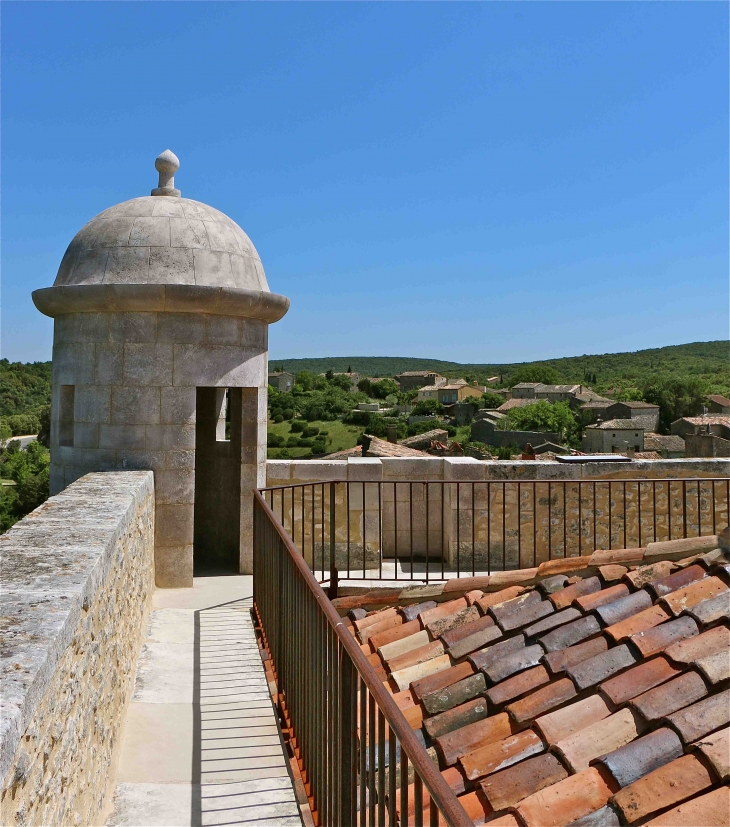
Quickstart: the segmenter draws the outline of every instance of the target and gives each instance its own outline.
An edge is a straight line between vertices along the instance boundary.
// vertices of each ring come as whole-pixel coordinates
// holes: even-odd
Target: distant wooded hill
[[[431,359],[404,357],[339,357],[300,359],[270,359],[270,366],[281,366],[293,374],[305,369],[318,374],[330,370],[341,373],[348,369],[369,376],[393,376],[406,371],[433,370],[453,378],[467,375],[480,381],[496,375],[502,375],[506,385],[512,375],[526,373],[525,369],[534,366],[554,370],[561,381],[607,386],[614,382],[622,386],[635,382],[640,384],[654,375],[669,374],[703,378],[714,387],[718,385],[727,390],[730,380],[729,342],[723,340],[706,342],[701,342],[629,352],[579,356],[523,363],[492,364],[461,363]]]

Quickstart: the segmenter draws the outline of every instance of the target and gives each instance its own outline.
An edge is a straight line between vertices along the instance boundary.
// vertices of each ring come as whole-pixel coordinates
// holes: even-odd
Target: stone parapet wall
[[[652,541],[711,534],[728,524],[730,461],[686,459],[572,465],[537,461],[480,461],[470,458],[357,458],[333,461],[268,461],[267,486],[307,486],[269,495],[273,508],[310,564],[317,569],[329,568],[330,480],[350,482],[335,488],[335,548],[338,568],[376,567],[381,557],[444,559],[448,566],[458,570],[527,568],[553,558],[585,554],[597,549],[639,546]]]
[[[154,484],[152,471],[89,473],[35,510],[2,537],[0,548],[4,587],[0,625],[4,644],[0,656],[0,688],[2,695],[2,719],[0,727],[1,824],[8,825],[82,825],[98,823],[111,779],[126,701],[130,694],[146,614],[154,586]]]

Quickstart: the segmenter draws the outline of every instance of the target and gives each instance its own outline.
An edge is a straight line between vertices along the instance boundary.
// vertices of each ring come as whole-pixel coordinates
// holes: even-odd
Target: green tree
[[[0,477],[14,481],[15,485],[0,487],[0,531],[4,532],[20,519],[45,501],[49,494],[50,453],[42,444],[36,441],[31,442],[25,450],[20,450],[18,441],[11,441],[0,456]]]
[[[564,402],[552,404],[543,399],[533,404],[509,410],[505,419],[500,421],[500,426],[504,423],[503,429],[510,430],[542,431],[558,433],[561,438],[571,437],[575,440],[576,418],[568,403]]]
[[[660,410],[659,419],[659,428],[662,433],[669,433],[671,424],[678,419],[687,416],[694,416],[701,413],[704,399],[708,392],[707,383],[698,378],[684,377],[662,376],[646,383],[641,391],[645,401],[659,405]]]
[[[560,376],[555,368],[545,364],[538,363],[521,365],[509,376],[509,383],[510,387],[523,382],[533,383],[556,384],[560,383]]]
[[[500,395],[488,390],[482,395],[480,402],[483,407],[490,409],[499,407],[505,402],[504,398]]]
[[[441,414],[443,411],[443,406],[435,399],[419,400],[414,406],[412,412],[413,415],[424,415]]]

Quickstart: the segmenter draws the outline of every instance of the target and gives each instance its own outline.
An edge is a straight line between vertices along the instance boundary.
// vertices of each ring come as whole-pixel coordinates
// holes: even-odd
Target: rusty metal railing
[[[447,824],[451,827],[469,827],[473,824],[359,647],[265,499],[257,491],[254,504],[254,606],[276,678],[279,705],[290,734],[316,824],[334,827],[398,827]]]
[[[321,583],[337,570],[343,579],[437,580],[509,569],[530,568],[551,559],[589,554],[598,549],[643,547],[649,542],[713,534],[727,525],[730,511],[730,481],[726,478],[651,479],[435,481],[431,480],[318,482],[267,488],[260,492]]]

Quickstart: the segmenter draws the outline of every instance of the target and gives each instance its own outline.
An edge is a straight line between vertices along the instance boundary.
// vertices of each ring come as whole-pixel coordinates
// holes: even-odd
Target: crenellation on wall
[[[125,706],[130,691],[146,613],[154,584],[153,540],[155,513],[153,477],[151,471],[89,474],[50,499],[7,532],[0,543],[5,590],[2,596],[3,651],[0,655],[0,688],[2,692],[2,719],[0,723],[0,809],[3,825],[92,824],[103,809]]]

